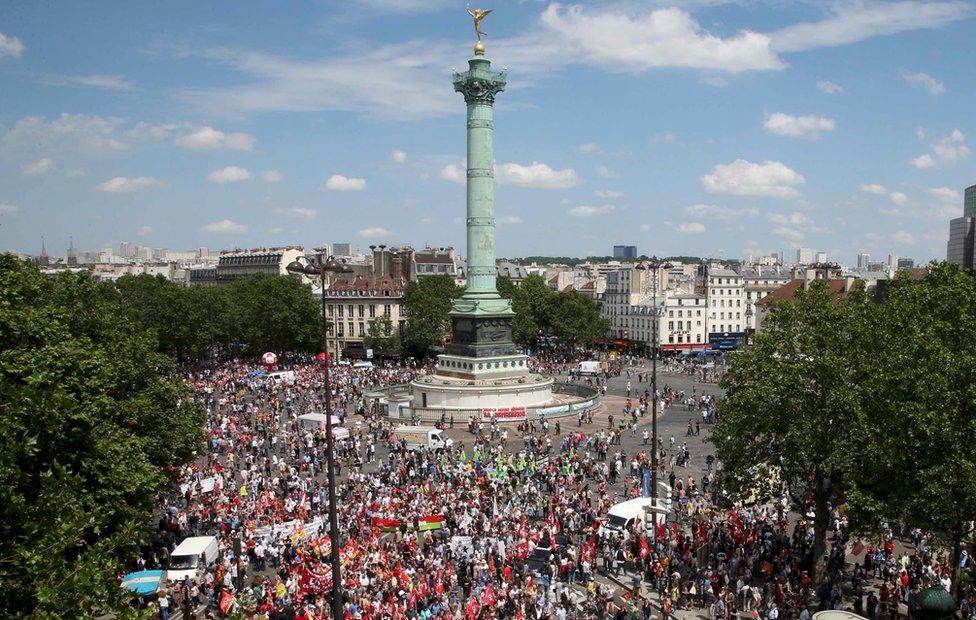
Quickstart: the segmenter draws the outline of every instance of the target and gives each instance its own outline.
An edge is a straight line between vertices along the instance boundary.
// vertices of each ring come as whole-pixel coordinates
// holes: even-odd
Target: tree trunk
[[[952,581],[952,593],[959,602],[961,591],[961,571],[959,565],[962,545],[963,531],[964,524],[960,522],[956,524],[955,529],[951,532],[953,544],[951,557],[952,567],[951,577]]]
[[[812,588],[816,591],[820,586],[823,578],[824,566],[824,557],[826,550],[826,536],[829,522],[828,507],[829,492],[826,480],[823,474],[818,470],[815,476],[815,506],[814,529],[813,559],[811,569],[811,580]]]

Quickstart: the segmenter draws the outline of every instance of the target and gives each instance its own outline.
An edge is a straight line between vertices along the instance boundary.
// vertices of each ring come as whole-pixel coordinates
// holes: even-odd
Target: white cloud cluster
[[[741,219],[745,217],[754,217],[758,215],[758,209],[754,208],[748,208],[738,209],[720,206],[704,204],[687,205],[683,210],[684,214],[693,218],[711,220],[723,220],[728,221]]]
[[[589,142],[580,145],[577,149],[578,153],[585,154],[590,154],[600,152],[600,148],[598,144],[593,142]]]
[[[817,84],[818,89],[830,95],[840,94],[844,92],[844,89],[839,85],[835,83],[828,80],[820,80]]]
[[[971,7],[964,2],[953,0],[930,2],[919,0],[896,0],[892,2],[858,2],[825,4],[830,7],[832,15],[820,21],[795,24],[772,34],[772,49],[777,52],[795,52],[824,47],[834,47],[853,43],[874,37],[890,35],[913,30],[939,28],[956,21],[969,17],[972,13]]]
[[[689,223],[683,223],[678,225],[677,229],[679,233],[686,234],[697,234],[705,232],[706,229],[704,225],[698,222],[691,222]]]
[[[213,171],[207,177],[208,181],[219,184],[227,184],[247,181],[253,179],[253,174],[247,169],[237,166],[229,166]]]
[[[156,188],[163,184],[155,178],[143,176],[130,178],[128,177],[118,176],[104,182],[95,186],[96,190],[108,193],[131,193],[142,190]]]
[[[147,225],[143,225],[145,226],[140,227],[137,232],[137,236],[144,237],[151,235],[153,232],[153,228]]]
[[[577,186],[581,183],[574,169],[568,168],[557,170],[544,163],[534,162],[527,165],[515,163],[506,163],[496,164],[494,171],[496,181],[502,185],[509,185],[526,188],[543,189],[565,189]]]
[[[3,137],[2,141],[4,146],[17,151],[40,149],[49,150],[90,152],[119,151],[128,149],[131,145],[122,139],[119,131],[126,123],[125,119],[92,115],[62,113],[59,117],[50,120],[37,116],[24,117],[15,122],[13,126]]]
[[[0,32],[0,60],[6,56],[19,57],[25,49],[25,47],[17,37],[6,35]]]
[[[290,207],[288,208],[281,207],[273,209],[274,213],[290,216],[308,220],[315,219],[317,215],[317,211],[315,209],[302,207]]]
[[[357,178],[347,177],[341,174],[332,174],[327,180],[325,186],[328,189],[334,191],[358,191],[363,190],[366,186],[366,180],[362,178]]]
[[[23,174],[30,176],[36,176],[43,175],[50,171],[54,166],[54,162],[49,158],[43,157],[35,161],[27,164],[22,167]]]
[[[393,236],[394,233],[386,228],[380,227],[368,227],[363,229],[359,230],[358,235],[364,238],[380,238]]]
[[[226,133],[205,125],[194,131],[179,136],[174,140],[174,144],[183,148],[198,149],[222,149],[238,150],[250,152],[253,150],[255,139],[247,133]]]
[[[98,74],[96,75],[52,76],[47,76],[44,81],[54,84],[63,85],[78,85],[91,87],[120,92],[131,92],[139,89],[135,84],[121,76],[115,75],[106,75]]]
[[[936,95],[944,93],[946,89],[943,83],[927,73],[921,72],[912,72],[903,70],[900,73],[901,78],[909,85],[921,87],[929,91],[931,94]]]
[[[402,150],[396,149],[390,152],[390,159],[395,163],[405,163],[407,159],[407,153]]]
[[[761,163],[755,163],[742,159],[737,159],[731,163],[717,165],[712,172],[701,177],[702,184],[708,193],[750,196],[762,196],[786,198],[799,196],[797,187],[806,183],[803,176],[781,162],[767,160]]]
[[[612,213],[616,210],[615,206],[611,204],[603,204],[605,205],[596,206],[580,205],[569,210],[570,215],[577,217],[591,217],[599,215],[604,215]]]
[[[204,225],[199,229],[204,232],[223,234],[245,234],[248,232],[248,228],[241,224],[235,222],[229,219],[224,219]]]
[[[795,116],[780,112],[776,112],[766,115],[763,127],[767,132],[777,135],[788,137],[816,140],[820,138],[823,132],[834,131],[835,127],[834,119],[813,115]]]
[[[863,192],[868,193],[876,195],[887,195],[888,191],[884,185],[878,184],[860,184],[859,189]]]
[[[771,49],[769,36],[747,30],[725,38],[708,33],[686,12],[674,7],[661,8],[634,14],[613,10],[586,12],[580,5],[562,6],[554,2],[542,13],[541,22],[550,37],[561,42],[566,49],[583,56],[591,62],[614,71],[638,72],[657,67],[685,67],[733,72],[779,69],[785,66]]]
[[[953,165],[970,156],[971,150],[966,144],[966,136],[958,129],[954,129],[950,134],[940,139],[931,145],[931,153],[925,153],[909,161],[912,166],[921,169]]]
[[[466,172],[463,164],[448,164],[442,168],[439,174],[441,179],[452,182],[462,184],[466,182]]]

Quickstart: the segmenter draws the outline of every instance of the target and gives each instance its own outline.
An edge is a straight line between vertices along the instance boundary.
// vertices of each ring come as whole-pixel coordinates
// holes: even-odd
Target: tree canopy
[[[60,617],[94,615],[98,612],[125,609],[116,576],[151,513],[155,498],[202,443],[203,412],[191,405],[171,358],[160,352],[156,332],[129,318],[115,292],[93,282],[87,274],[42,275],[36,268],[8,254],[0,256],[0,429],[0,581],[0,616]]]
[[[498,290],[501,295],[511,300],[516,313],[513,332],[514,341],[523,346],[536,346],[536,339],[541,332],[553,336],[565,344],[590,344],[605,334],[608,328],[608,322],[600,317],[599,306],[595,300],[577,291],[553,291],[541,276],[532,274],[517,285],[508,278],[498,278]]]
[[[451,300],[460,296],[464,290],[457,286],[451,276],[445,274],[425,277],[408,284],[403,297],[403,308],[406,314],[407,322],[403,339],[403,345],[415,354],[424,355],[431,349],[442,346],[446,335],[450,333],[451,325],[450,316]]]

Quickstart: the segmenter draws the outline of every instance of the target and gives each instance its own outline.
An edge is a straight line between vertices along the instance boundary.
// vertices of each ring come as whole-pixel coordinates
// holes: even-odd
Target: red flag
[[[480,610],[480,605],[475,598],[473,591],[465,608],[465,613],[467,618],[476,618]]]
[[[487,586],[483,595],[483,600],[487,606],[494,606],[497,600],[497,598],[493,588],[490,582]]]
[[[639,539],[639,543],[640,549],[639,553],[641,558],[647,558],[650,554],[650,548],[648,543],[646,537],[642,536]]]
[[[229,590],[225,590],[222,594],[219,601],[219,609],[224,615],[228,614],[230,609],[234,602],[235,598],[233,594]]]

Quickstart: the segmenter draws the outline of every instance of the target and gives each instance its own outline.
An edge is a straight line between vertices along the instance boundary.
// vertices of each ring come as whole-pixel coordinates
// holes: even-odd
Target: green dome
[[[912,615],[922,620],[940,620],[954,617],[957,607],[957,603],[951,594],[943,587],[940,585],[926,588],[920,592],[917,599],[917,607]]]

